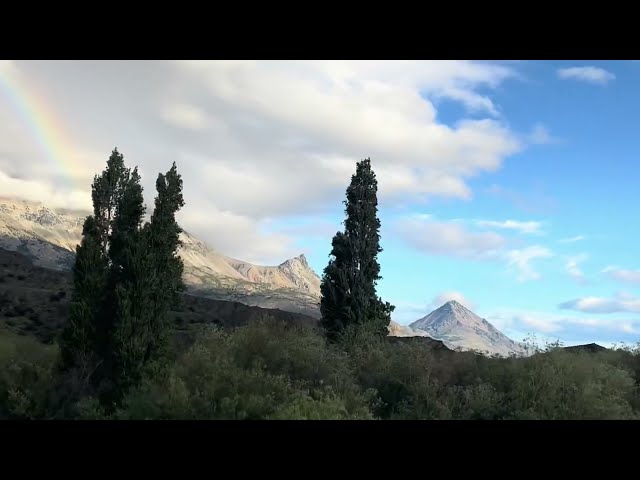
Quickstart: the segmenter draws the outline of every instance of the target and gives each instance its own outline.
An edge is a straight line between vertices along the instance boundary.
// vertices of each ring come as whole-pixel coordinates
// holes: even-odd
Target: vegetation
[[[156,184],[157,192],[154,212],[149,223],[142,224],[146,209],[143,203],[143,192],[137,167],[132,170],[125,166],[123,156],[115,149],[109,158],[105,170],[93,179],[92,194],[94,214],[85,219],[81,244],[77,247],[73,275],[74,289],[69,319],[61,336],[61,366],[63,370],[85,378],[84,384],[90,384],[99,391],[102,403],[108,405],[118,402],[129,387],[137,385],[142,379],[145,369],[162,358],[166,351],[168,325],[167,314],[182,287],[182,261],[176,254],[179,243],[180,228],[175,221],[175,213],[183,206],[182,181],[174,164],[166,175],[159,174]]]
[[[333,340],[346,334],[350,335],[355,328],[363,326],[382,337],[387,335],[393,306],[382,301],[376,294],[376,284],[380,278],[380,266],[376,256],[381,252],[379,231],[381,225],[377,215],[377,182],[369,158],[357,163],[356,171],[346,192],[344,232],[337,232],[332,241],[331,259],[324,271],[321,286],[322,299],[321,304],[322,324],[328,337]]]
[[[154,370],[137,386],[130,389],[116,410],[104,409],[93,395],[70,398],[61,390],[78,389],[80,380],[67,378],[53,365],[58,353],[56,346],[47,346],[29,337],[19,336],[0,330],[0,418],[227,419],[625,419],[640,418],[640,351],[626,348],[596,353],[567,351],[556,345],[550,345],[527,358],[489,358],[469,352],[436,351],[421,341],[384,340],[367,332],[356,335],[347,349],[342,343],[329,342],[318,328],[285,324],[266,318],[249,325],[230,330],[202,326],[193,345],[176,352],[175,359],[168,368]]]
[[[470,352],[453,352],[426,338],[395,338],[386,336],[393,307],[376,296],[380,225],[377,215],[377,185],[369,160],[359,162],[347,192],[345,229],[334,236],[331,262],[324,271],[321,327],[266,317],[232,328],[203,325],[178,332],[167,314],[180,297],[183,264],[176,254],[181,231],[174,216],[183,205],[182,182],[175,165],[156,181],[157,196],[151,221],[143,224],[142,189],[137,171],[125,168],[122,155],[114,150],[103,173],[93,183],[94,214],[86,219],[73,271],[73,290],[69,315],[57,344],[46,345],[22,330],[0,329],[0,419],[508,419],[640,419],[640,349],[622,348],[602,351],[568,350],[555,343],[542,348],[530,344],[528,358],[493,358]],[[42,321],[21,297],[15,306],[6,294],[0,294],[0,308],[15,318],[29,314],[34,325]],[[67,292],[61,290],[46,299],[48,304],[61,302]]]

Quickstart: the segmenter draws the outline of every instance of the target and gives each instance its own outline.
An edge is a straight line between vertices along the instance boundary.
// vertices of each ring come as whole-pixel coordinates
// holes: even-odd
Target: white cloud
[[[531,132],[526,139],[530,142],[529,143],[541,145],[557,143],[560,140],[552,136],[548,128],[541,124],[536,124]]]
[[[56,190],[49,184],[36,180],[26,180],[13,178],[0,171],[0,196],[15,199],[20,199],[37,202],[42,202],[52,208],[73,208],[79,210],[91,210],[91,197],[89,192],[77,190],[67,191]]]
[[[580,67],[571,67],[558,69],[558,76],[562,79],[573,79],[599,85],[605,85],[616,78],[614,74],[602,68],[591,66],[584,66]]]
[[[492,232],[484,232],[478,233],[468,231],[464,226],[457,223],[424,220],[418,217],[407,217],[397,222],[396,228],[405,241],[414,248],[429,254],[443,255],[471,259],[484,259],[498,256],[505,243],[504,237]]]
[[[396,307],[392,315],[392,320],[401,325],[407,325],[427,315],[433,310],[432,305],[427,302],[420,303],[401,301],[395,301],[391,298],[385,298]]]
[[[91,61],[29,62],[1,62],[0,73],[12,77],[26,105],[47,107],[23,117],[10,96],[0,94],[0,170],[9,178],[37,183],[22,188],[16,181],[5,193],[19,192],[56,202],[56,206],[77,207],[78,197],[87,198],[92,175],[101,171],[112,148],[117,145],[129,166],[140,165],[147,203],[151,205],[156,175],[176,161],[185,184],[185,229],[190,230],[200,227],[189,220],[204,212],[228,212],[251,223],[253,231],[260,231],[266,220],[297,214],[312,215],[321,209],[338,208],[357,160],[370,156],[378,177],[380,199],[388,206],[424,201],[434,196],[468,199],[473,195],[467,181],[476,175],[497,170],[508,156],[523,148],[523,143],[497,113],[501,110],[491,99],[493,89],[517,75],[513,65],[468,61],[326,61],[227,61],[165,62]],[[449,124],[441,123],[434,101],[453,101],[474,112],[474,119],[463,118]],[[500,242],[499,236],[479,234],[480,248]],[[202,240],[215,244],[223,233],[209,231]],[[37,118],[46,120],[41,126],[33,121]]]
[[[182,224],[193,226],[187,231],[199,238],[212,239],[207,242],[212,248],[228,256],[250,262],[263,265],[276,265],[280,263],[286,258],[291,258],[301,253],[290,236],[279,233],[264,233],[262,225],[249,218],[226,211],[214,210],[209,210],[205,212],[185,212],[180,214],[178,219]]]
[[[620,334],[640,334],[640,320],[617,318],[589,318],[544,312],[506,309],[500,309],[486,316],[487,320],[500,330],[507,332],[525,332],[543,336],[553,340],[549,335],[554,334],[569,340],[574,340],[579,336],[584,335],[585,331],[596,333],[600,336],[607,335],[615,337]],[[597,339],[593,338],[587,341],[571,341],[572,344],[581,343],[591,343]]]
[[[195,106],[182,103],[178,103],[178,104],[166,105],[161,112],[161,116],[169,123],[178,127],[187,129],[200,130],[204,129],[207,125],[207,115],[202,110]]]
[[[619,294],[614,298],[610,298],[590,296],[580,298],[561,303],[558,307],[562,309],[573,310],[589,313],[639,312],[640,312],[640,298],[627,294]]]
[[[578,265],[588,259],[588,255],[584,253],[578,255],[574,256],[568,258],[565,265],[565,269],[568,275],[572,278],[579,283],[586,283],[586,277]]]
[[[302,147],[281,159],[274,159],[274,164],[304,164],[308,171],[304,176],[312,179],[319,189],[330,179],[338,178],[345,186],[356,160],[363,156],[371,156],[380,182],[380,194],[387,197],[440,195],[467,198],[471,195],[463,179],[483,171],[491,171],[500,166],[501,158],[521,148],[518,142],[499,122],[489,119],[460,121],[454,128],[437,122],[435,109],[428,94],[451,98],[449,87],[465,88],[473,99],[483,98],[472,91],[476,85],[496,85],[510,74],[508,69],[489,67],[483,64],[384,62],[238,62],[182,63],[177,64],[194,81],[204,86],[224,110],[251,111],[253,122],[261,128],[254,133],[265,134],[269,130],[268,143],[280,143],[287,137],[295,137]],[[467,105],[472,107],[476,101],[467,100]],[[276,179],[264,174],[273,183]]]
[[[441,306],[449,301],[454,300],[461,304],[468,309],[473,311],[475,307],[474,303],[465,297],[462,293],[455,291],[447,291],[439,294],[434,297],[431,303],[431,307],[434,309]]]
[[[509,220],[503,221],[481,220],[477,220],[473,223],[481,227],[488,228],[494,228],[514,230],[524,234],[540,234],[542,225],[541,222],[533,221],[523,221]]]
[[[556,332],[562,329],[562,326],[557,323],[557,318],[526,313],[524,313],[515,318],[523,325],[532,328],[539,332],[548,333]]]
[[[624,269],[614,266],[609,266],[602,270],[603,273],[607,273],[610,277],[618,281],[628,283],[636,284],[640,284],[640,270],[632,270]]]
[[[531,264],[532,260],[548,258],[553,256],[553,254],[548,248],[536,245],[520,249],[516,249],[506,252],[506,256],[509,266],[515,267],[518,272],[518,281],[522,282],[530,280],[537,280],[541,278],[541,275],[535,270]]]
[[[519,249],[507,249],[507,240],[502,236],[494,232],[488,231],[477,232],[469,230],[464,224],[465,220],[461,219],[446,221],[438,221],[430,215],[416,214],[398,219],[394,226],[395,230],[406,243],[417,250],[433,255],[441,255],[474,260],[503,260],[516,271],[517,277],[520,282],[539,279],[540,275],[530,263],[537,259],[549,258],[554,255],[548,248],[537,245],[530,246]],[[528,232],[537,232],[540,227],[534,223],[508,221],[504,222],[488,221],[474,221],[475,225],[517,229]]]
[[[584,240],[586,237],[582,235],[576,235],[578,236],[562,238],[558,241],[561,243],[573,243]]]

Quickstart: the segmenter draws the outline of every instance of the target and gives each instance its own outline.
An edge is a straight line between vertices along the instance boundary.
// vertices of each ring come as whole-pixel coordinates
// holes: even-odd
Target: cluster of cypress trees
[[[168,312],[179,300],[184,286],[182,282],[183,262],[177,254],[181,229],[176,220],[175,213],[183,207],[182,180],[174,163],[167,174],[158,174],[154,210],[149,222],[144,222],[143,190],[137,167],[132,170],[125,166],[123,155],[114,149],[103,172],[95,177],[92,186],[93,213],[84,221],[82,241],[76,248],[76,259],[73,271],[74,290],[69,317],[60,340],[63,370],[80,370],[98,390],[101,400],[109,404],[117,402],[130,387],[140,382],[147,368],[165,358],[169,337]],[[331,258],[324,272],[321,285],[321,323],[329,340],[336,341],[351,329],[364,327],[375,335],[386,336],[394,307],[377,296],[376,285],[381,276],[377,256],[380,252],[380,222],[377,216],[377,181],[369,158],[357,163],[356,170],[346,191],[344,231],[336,233],[332,242]]]
[[[118,400],[129,387],[139,382],[146,368],[162,359],[166,351],[168,336],[167,314],[183,289],[182,278],[183,264],[177,253],[181,229],[176,221],[175,214],[184,204],[182,193],[182,180],[174,164],[166,174],[159,174],[156,183],[157,194],[153,213],[149,222],[143,222],[146,211],[143,201],[143,192],[137,167],[132,170],[125,166],[123,155],[114,149],[103,172],[95,177],[92,186],[93,213],[84,221],[82,242],[76,249],[76,259],[73,271],[74,290],[69,318],[64,328],[60,342],[62,365],[65,370],[79,369],[85,372],[99,392],[102,400],[111,403]]]

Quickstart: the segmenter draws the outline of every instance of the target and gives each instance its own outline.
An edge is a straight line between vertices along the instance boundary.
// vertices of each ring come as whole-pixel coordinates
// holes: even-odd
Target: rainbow
[[[0,61],[0,92],[7,100],[30,134],[47,161],[59,169],[61,178],[65,180],[72,189],[79,189],[79,185],[74,185],[73,178],[73,173],[76,168],[73,160],[75,156],[62,127],[63,122],[55,116],[53,109],[29,85],[25,78],[21,76],[19,71],[10,71],[13,63],[7,62],[9,68],[1,68],[4,61]]]

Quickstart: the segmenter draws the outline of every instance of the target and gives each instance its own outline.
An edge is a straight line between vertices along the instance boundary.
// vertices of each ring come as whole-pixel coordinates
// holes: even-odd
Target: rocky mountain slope
[[[523,346],[507,337],[487,321],[479,317],[455,300],[451,300],[424,317],[412,323],[409,327],[414,330],[423,332],[434,339],[443,341],[445,345],[453,349],[476,350],[486,353],[507,356],[511,354],[521,355],[525,353]]]
[[[321,279],[309,266],[304,255],[290,259],[277,266],[261,266],[228,257],[214,250],[185,231],[181,237],[183,244],[179,252],[185,264],[184,280],[190,294],[217,300],[235,301],[246,305],[292,312],[319,318],[320,286]],[[0,248],[21,253],[37,266],[67,272],[73,264],[76,246],[80,241],[84,220],[90,212],[58,209],[52,209],[41,203],[0,197]],[[402,337],[425,336],[425,333],[391,322],[389,335]]]
[[[191,293],[215,299],[236,301],[251,306],[280,309],[319,317],[320,278],[309,266],[303,254],[276,266],[261,266],[230,258],[215,251],[202,242],[185,232],[182,236],[183,245],[179,252],[185,264],[184,280]],[[4,198],[0,198],[0,248],[21,253],[30,259],[35,266],[64,271],[69,270],[73,264],[76,245],[80,242],[83,222],[88,212],[52,209],[40,203]]]
[[[60,333],[68,316],[73,285],[71,272],[37,267],[24,254],[0,249],[0,331],[7,330],[19,335],[30,335],[45,343],[52,343]],[[317,326],[318,320],[308,316],[293,312],[250,306],[237,302],[217,300],[185,294],[181,305],[175,307],[169,314],[176,340],[190,342],[203,325],[216,325],[224,327],[237,327],[267,318],[271,318],[286,324]]]

